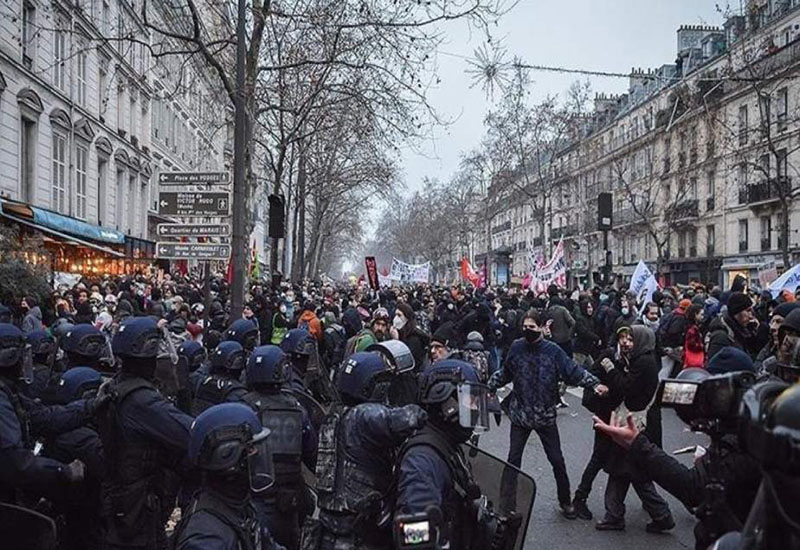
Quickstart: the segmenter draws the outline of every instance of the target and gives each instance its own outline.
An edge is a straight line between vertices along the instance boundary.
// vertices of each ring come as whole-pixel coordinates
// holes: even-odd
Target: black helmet
[[[236,341],[248,352],[253,350],[259,343],[260,334],[258,328],[254,322],[246,319],[239,319],[232,323],[229,328],[224,332],[224,341]]]

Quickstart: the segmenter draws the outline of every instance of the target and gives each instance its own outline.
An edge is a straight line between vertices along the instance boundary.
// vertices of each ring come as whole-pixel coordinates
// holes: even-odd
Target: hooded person
[[[734,346],[744,351],[754,359],[769,338],[766,327],[760,330],[760,325],[753,312],[753,303],[749,296],[741,292],[732,292],[729,297],[726,311],[711,323],[709,327],[707,351],[706,356],[709,360],[725,346]]]
[[[609,389],[610,398],[616,406],[615,413],[623,419],[630,411],[639,430],[652,435],[654,419],[650,412],[658,387],[659,368],[655,354],[656,338],[652,330],[640,324],[629,328],[623,326],[618,333],[618,352],[616,360],[604,359],[600,364],[605,373],[600,377]],[[675,524],[668,505],[657,491],[652,481],[630,460],[623,449],[615,446],[608,448],[604,469],[609,475],[606,486],[604,518],[595,525],[600,531],[625,530],[625,499],[628,489],[632,484],[652,521],[645,527],[648,532],[662,532],[672,529]]]
[[[297,328],[305,328],[319,343],[323,337],[323,329],[320,321],[315,312],[314,302],[308,301],[303,305],[303,310],[297,321]]]
[[[796,302],[784,302],[774,308],[769,320],[770,339],[759,352],[755,359],[756,366],[759,370],[765,360],[777,354],[779,343],[779,331],[785,319],[790,313],[796,309],[800,309],[800,303]]]
[[[33,296],[27,296],[19,303],[24,315],[21,327],[24,333],[28,334],[32,332],[43,328],[42,319],[42,312],[38,305],[38,301]]]

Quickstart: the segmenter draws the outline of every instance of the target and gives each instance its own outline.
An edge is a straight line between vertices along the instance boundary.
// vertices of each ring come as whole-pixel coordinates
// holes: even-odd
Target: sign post
[[[231,233],[231,228],[229,224],[197,224],[167,223],[157,225],[157,233],[159,237],[229,237]]]
[[[227,172],[162,172],[158,178],[159,184],[163,186],[207,185],[230,185],[230,174]]]
[[[230,215],[230,194],[226,192],[159,192],[158,205],[159,215],[186,217],[224,217]]]
[[[231,248],[229,244],[223,243],[189,243],[167,242],[156,242],[156,250],[159,258],[170,259],[186,259],[209,260],[226,260],[230,257]]]

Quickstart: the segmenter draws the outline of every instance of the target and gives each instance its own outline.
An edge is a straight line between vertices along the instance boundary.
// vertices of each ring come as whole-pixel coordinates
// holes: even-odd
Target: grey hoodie
[[[29,309],[25,315],[22,322],[22,331],[26,334],[43,329],[41,308],[39,306],[35,306]]]

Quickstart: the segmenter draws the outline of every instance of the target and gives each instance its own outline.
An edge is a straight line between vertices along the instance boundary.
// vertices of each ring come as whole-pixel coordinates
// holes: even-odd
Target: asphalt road
[[[536,434],[532,434],[527,444],[521,468],[535,479],[537,486],[537,494],[526,538],[525,550],[541,549],[556,550],[565,549],[620,550],[649,548],[663,550],[694,548],[693,528],[695,520],[682,504],[662,490],[658,490],[668,501],[677,526],[667,534],[648,534],[644,529],[649,519],[632,487],[627,496],[626,532],[598,532],[593,525],[604,513],[603,500],[607,476],[603,471],[596,477],[588,503],[596,519],[589,521],[564,519],[557,507],[556,488],[552,470]],[[593,441],[591,414],[580,405],[579,390],[572,390],[566,395],[570,408],[559,409],[558,423],[562,446],[573,493],[577,486],[584,467],[590,457]],[[662,416],[664,447],[668,452],[695,444],[707,445],[708,437],[690,432],[671,410],[664,410]],[[479,447],[505,460],[508,454],[510,425],[507,418],[503,418],[501,426],[497,427],[492,417],[490,432],[481,436]],[[687,465],[692,462],[692,455],[688,453],[676,457]]]

